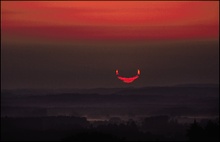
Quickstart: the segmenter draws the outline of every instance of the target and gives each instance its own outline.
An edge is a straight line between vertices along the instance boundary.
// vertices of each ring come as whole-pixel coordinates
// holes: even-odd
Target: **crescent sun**
[[[117,68],[116,73],[117,78],[121,80],[125,83],[131,83],[135,80],[140,76],[140,71],[138,68],[137,73],[135,76],[129,77],[124,77],[119,75],[119,72]]]

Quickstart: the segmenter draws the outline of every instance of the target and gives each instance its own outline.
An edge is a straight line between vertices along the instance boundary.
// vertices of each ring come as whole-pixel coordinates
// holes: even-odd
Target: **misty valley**
[[[1,120],[2,125],[1,130],[4,140],[13,140],[13,138],[21,140],[70,140],[75,139],[82,140],[86,137],[96,140],[141,140],[189,140],[193,139],[193,130],[189,133],[191,129],[197,125],[204,129],[210,125],[214,130],[219,123],[219,88],[216,86],[176,86],[174,87],[155,87],[133,88],[109,88],[87,89],[39,90],[24,89],[22,90],[2,90],[1,103]]]

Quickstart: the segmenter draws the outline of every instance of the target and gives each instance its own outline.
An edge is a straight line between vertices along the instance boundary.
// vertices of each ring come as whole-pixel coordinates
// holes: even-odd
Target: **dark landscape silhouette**
[[[17,140],[22,141],[31,141],[36,140],[43,141],[47,140],[54,141],[92,140],[101,141],[105,140],[114,141],[118,140],[125,141],[163,141],[204,140],[215,141],[219,140],[219,89],[217,85],[207,85],[203,86],[197,85],[179,85],[181,86],[165,87],[126,88],[114,88],[84,89],[44,90],[33,90],[29,89],[17,90],[2,90],[1,101],[1,141]]]

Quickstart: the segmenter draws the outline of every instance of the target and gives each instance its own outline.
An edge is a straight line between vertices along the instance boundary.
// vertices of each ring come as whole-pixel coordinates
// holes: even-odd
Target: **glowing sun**
[[[131,83],[135,80],[140,76],[140,71],[138,68],[137,73],[135,76],[131,77],[123,77],[119,75],[119,71],[117,69],[116,71],[116,75],[118,78],[119,79],[123,81],[125,83]]]

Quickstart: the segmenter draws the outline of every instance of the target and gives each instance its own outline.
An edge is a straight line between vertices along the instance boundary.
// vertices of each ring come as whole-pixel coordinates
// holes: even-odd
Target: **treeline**
[[[11,118],[7,117],[1,118],[1,141],[67,141],[120,141],[167,141],[200,140],[219,141],[219,121],[204,121],[200,123],[196,121],[191,124],[181,124],[177,122],[177,120],[173,119],[168,116],[156,116],[148,117],[142,120],[138,121],[131,120],[124,121],[119,118],[112,118],[107,121],[100,121],[90,122],[84,117],[76,117],[59,116],[55,117],[37,117]]]

